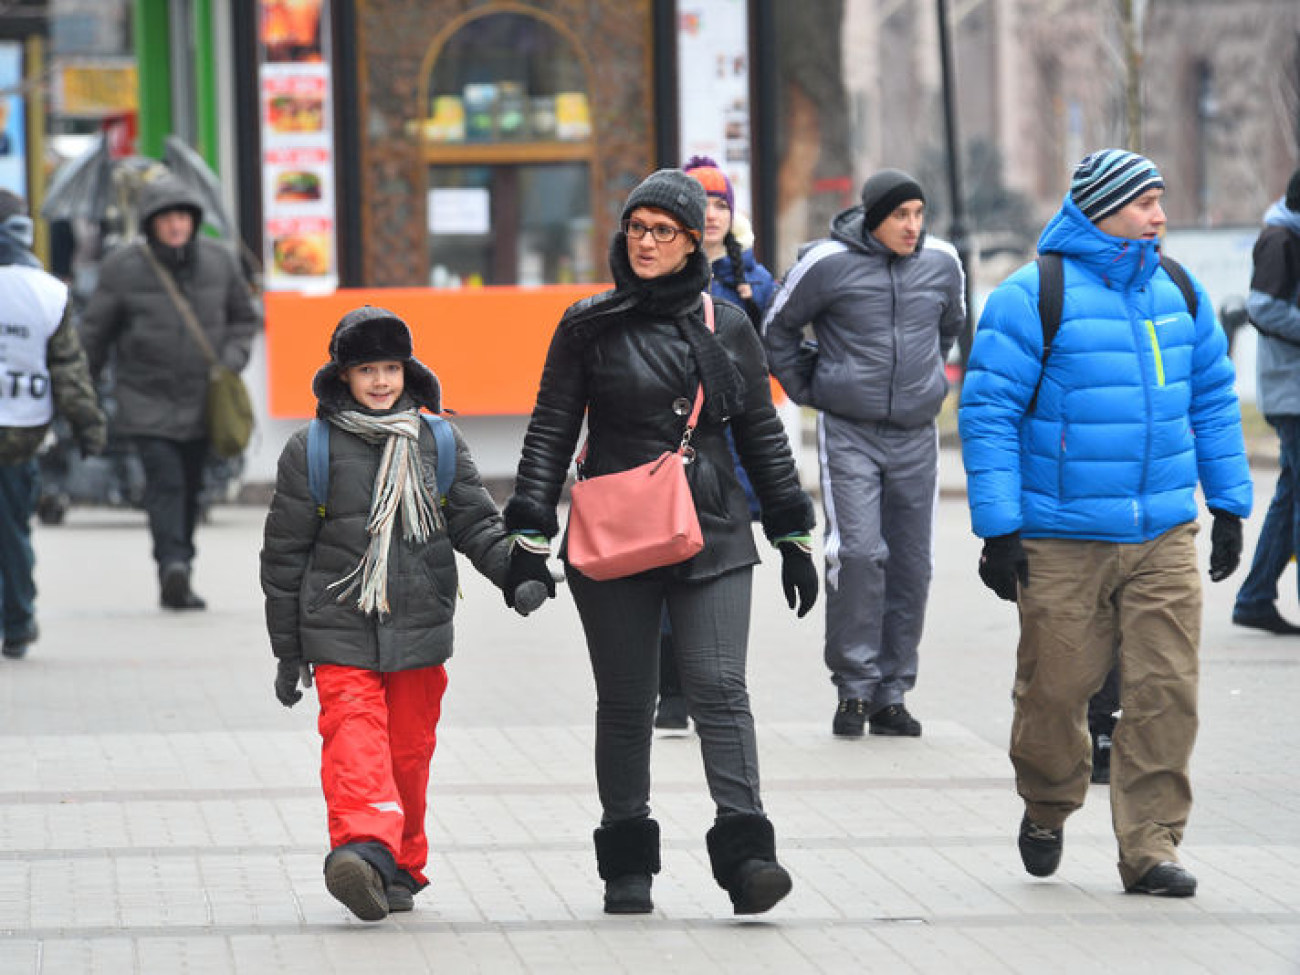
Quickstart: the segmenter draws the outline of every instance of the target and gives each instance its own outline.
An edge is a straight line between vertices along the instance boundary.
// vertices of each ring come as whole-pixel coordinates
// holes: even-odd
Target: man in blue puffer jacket
[[[1063,256],[1064,293],[1060,328],[1045,360],[1035,264],[1020,269],[992,293],[984,309],[965,380],[959,417],[974,532],[985,540],[979,575],[1001,598],[1018,602],[1021,623],[1010,752],[1025,809],[1018,842],[1025,869],[1036,877],[1053,874],[1061,859],[1064,820],[1083,803],[1088,787],[1091,752],[1086,717],[1087,700],[1102,684],[1118,648],[1122,714],[1114,733],[1111,798],[1121,880],[1127,891],[1167,896],[1191,896],[1197,879],[1176,861],[1191,802],[1188,764],[1197,728],[1197,672],[1202,600],[1195,545],[1198,479],[1214,519],[1209,577],[1218,582],[1235,570],[1241,554],[1241,518],[1250,513],[1252,489],[1226,340],[1201,285],[1195,320],[1175,282],[1159,264],[1164,182],[1150,159],[1111,148],[1092,154],[1077,165],[1070,192],[1039,238],[1038,251]]]

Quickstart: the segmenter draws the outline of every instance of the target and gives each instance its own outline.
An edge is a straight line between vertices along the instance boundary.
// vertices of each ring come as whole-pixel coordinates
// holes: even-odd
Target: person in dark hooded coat
[[[199,235],[204,213],[195,195],[175,176],[167,174],[145,185],[140,194],[142,243],[118,247],[102,264],[98,284],[82,317],[80,333],[93,375],[97,377],[114,351],[114,433],[133,440],[145,472],[144,499],[159,576],[162,607],[177,610],[204,610],[206,603],[191,589],[191,571],[196,552],[194,537],[207,450],[206,400],[210,365],[144,251],[150,251],[189,303],[220,363],[237,374],[246,367],[261,320],[233,253],[227,247]]]
[[[261,553],[261,577],[270,642],[277,661],[276,696],[291,708],[314,679],[320,703],[321,773],[328,813],[331,852],[324,863],[327,889],[359,918],[370,921],[413,908],[414,894],[426,886],[427,839],[424,830],[428,778],[453,640],[453,618],[458,592],[456,550],[496,585],[504,585],[510,544],[495,504],[483,485],[466,444],[454,426],[455,474],[444,498],[437,497],[437,443],[419,411],[441,412],[441,387],[435,375],[415,357],[407,325],[390,311],[365,305],[343,316],[330,343],[330,360],[313,378],[318,421],[328,425],[328,497],[322,506],[313,498],[308,474],[308,426],[292,434],[281,455]],[[555,582],[543,564],[523,585],[541,586],[554,596]],[[541,602],[539,591],[531,605],[520,591],[512,591],[512,601],[522,614]]]

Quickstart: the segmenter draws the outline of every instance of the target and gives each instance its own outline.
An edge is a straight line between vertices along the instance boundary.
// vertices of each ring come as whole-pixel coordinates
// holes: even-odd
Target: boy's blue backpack
[[[309,494],[321,519],[325,517],[329,491],[329,430],[327,422],[314,417],[310,423],[307,442],[307,463]],[[445,505],[447,493],[454,479],[456,467],[456,447],[453,431],[450,425],[443,417],[423,412],[422,417],[435,437],[436,447],[436,487],[439,505]]]

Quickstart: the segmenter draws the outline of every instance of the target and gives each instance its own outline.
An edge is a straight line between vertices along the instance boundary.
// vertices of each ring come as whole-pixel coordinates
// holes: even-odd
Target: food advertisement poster
[[[327,0],[262,0],[260,23],[260,98],[266,287],[271,290],[330,291],[338,285],[337,266],[332,81],[329,58]]]
[[[27,190],[25,104],[23,96],[23,45],[17,41],[0,41],[0,187],[26,198]]]
[[[679,138],[684,161],[694,154],[712,157],[727,174],[733,185],[736,210],[752,217],[749,41],[748,0],[682,0],[678,5]]]

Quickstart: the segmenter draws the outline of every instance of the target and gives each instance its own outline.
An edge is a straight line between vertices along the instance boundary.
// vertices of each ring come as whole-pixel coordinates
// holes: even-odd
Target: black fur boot
[[[612,914],[640,914],[652,912],[651,887],[652,875],[660,871],[659,827],[655,819],[646,818],[615,823],[597,828],[593,834],[600,878],[605,881],[604,912]]]
[[[765,816],[754,814],[741,814],[721,817],[707,833],[707,844],[715,880],[730,894],[735,914],[758,914],[769,910],[790,892],[793,883],[789,874],[776,860],[774,828]]]

